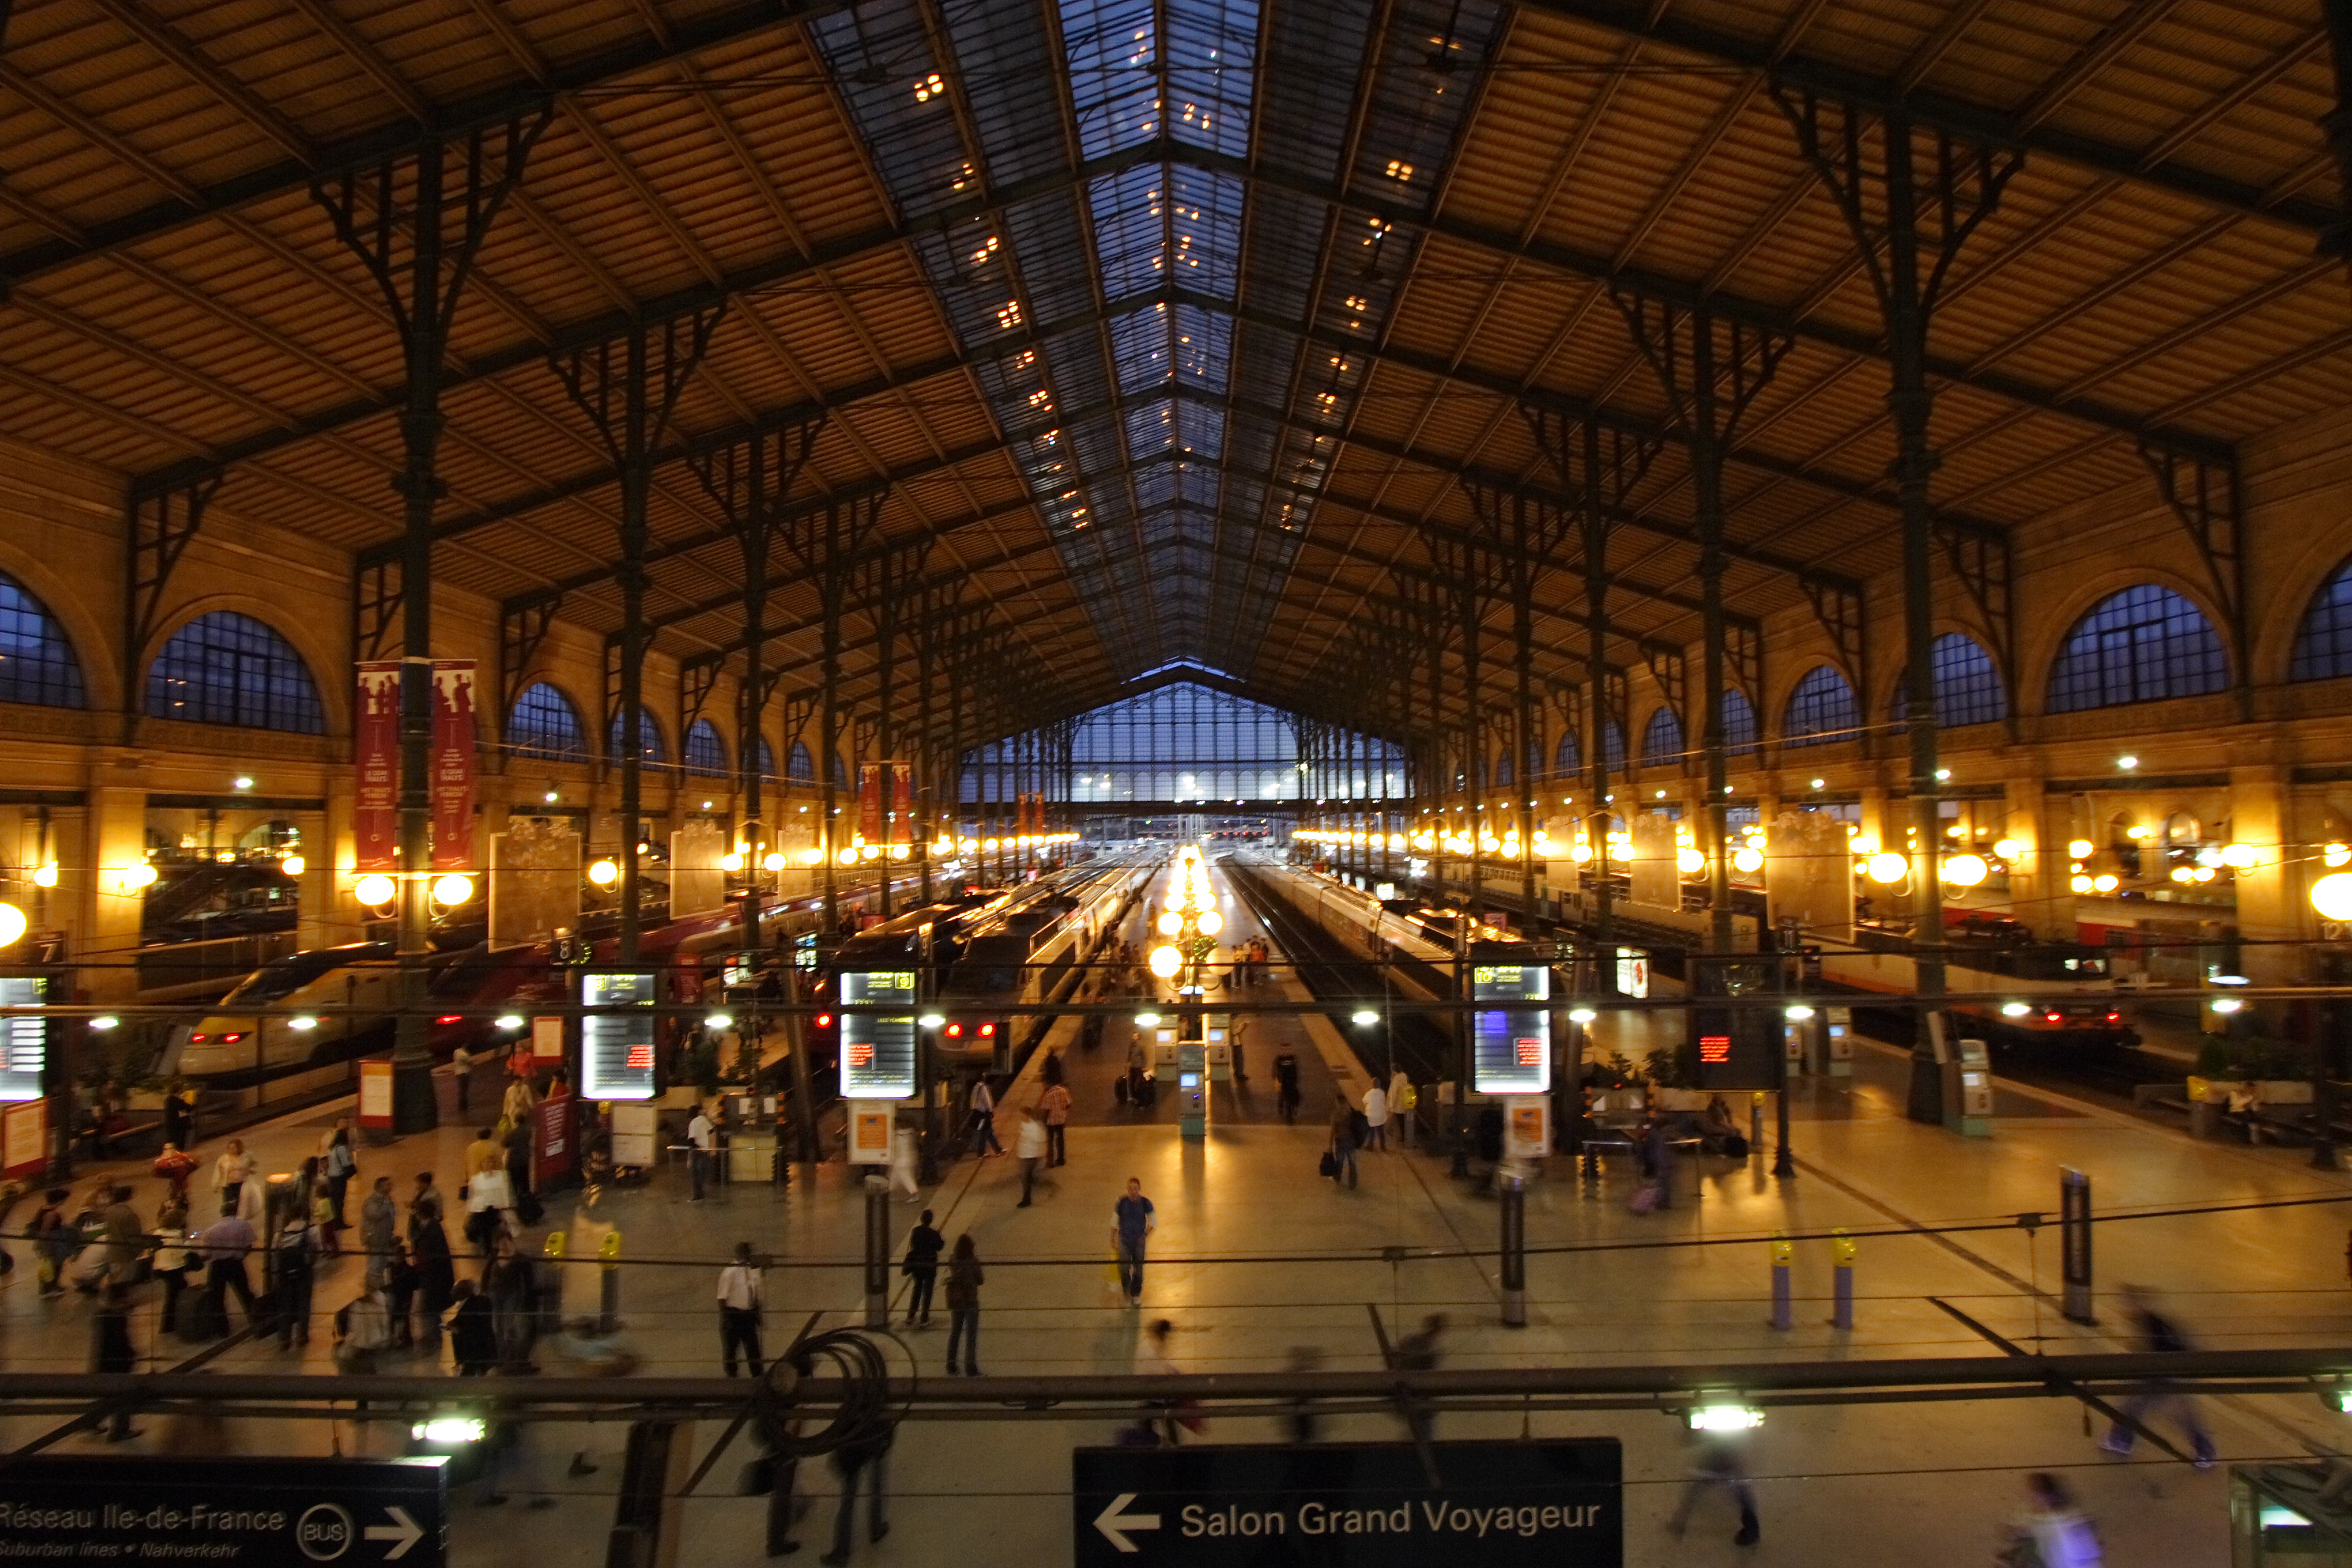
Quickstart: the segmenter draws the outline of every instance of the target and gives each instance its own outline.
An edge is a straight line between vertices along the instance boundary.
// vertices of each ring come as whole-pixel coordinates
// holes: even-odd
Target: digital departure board
[[[844,971],[840,975],[840,1071],[841,1091],[845,1099],[895,1100],[910,1098],[916,1091],[916,973],[911,971]],[[858,1003],[896,1005],[908,1008],[906,1013],[853,1011]]]
[[[1550,969],[1541,965],[1478,965],[1471,970],[1474,1001],[1519,1005],[1497,1008],[1481,1008],[1475,1013],[1473,1088],[1479,1093],[1514,1094],[1548,1092],[1550,1085],[1550,1017],[1549,1008]]]
[[[1778,1082],[1775,1057],[1778,1016],[1775,1012],[1758,1008],[1694,1007],[1687,1011],[1691,1034],[1690,1047],[1696,1068],[1696,1088],[1706,1091],[1773,1089]]]
[[[12,1011],[0,1017],[0,1101],[30,1101],[43,1097],[42,1080],[46,1065],[47,1017],[43,1011]],[[0,977],[0,1005],[11,1008],[39,1009],[47,1005],[48,980],[42,977]]]
[[[656,1016],[656,976],[649,973],[592,973],[582,975],[582,1003],[588,1008],[627,1005],[627,1011],[584,1015],[582,1030],[582,1093],[591,1100],[644,1100],[655,1096]]]

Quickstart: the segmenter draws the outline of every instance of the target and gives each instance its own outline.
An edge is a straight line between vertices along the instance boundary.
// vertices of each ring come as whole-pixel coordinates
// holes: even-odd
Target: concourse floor
[[[2352,1324],[2343,1264],[2352,1178],[2305,1169],[2299,1152],[2218,1146],[2037,1091],[2004,1089],[1991,1138],[1966,1140],[1903,1119],[1904,1058],[1864,1045],[1852,1079],[1801,1085],[1791,1102],[1796,1177],[1775,1181],[1767,1147],[1744,1161],[1684,1161],[1670,1210],[1631,1214],[1632,1172],[1614,1162],[1592,1181],[1554,1160],[1528,1197],[1530,1326],[1503,1329],[1492,1258],[1384,1261],[1384,1247],[1460,1251],[1492,1245],[1498,1209],[1427,1151],[1367,1152],[1355,1191],[1314,1177],[1334,1085],[1360,1093],[1366,1078],[1336,1028],[1309,1018],[1260,1021],[1250,1036],[1248,1091],[1218,1093],[1204,1140],[1180,1138],[1168,1095],[1147,1119],[1113,1108],[1108,1080],[1124,1064],[1123,1029],[1091,1058],[1073,1047],[1074,1020],[1055,1026],[1077,1107],[1066,1166],[1046,1173],[1023,1210],[1017,1160],[961,1161],[919,1199],[950,1238],[970,1233],[984,1263],[980,1362],[992,1374],[1119,1370],[1143,1363],[1147,1323],[1171,1321],[1174,1362],[1193,1371],[1279,1369],[1303,1350],[1329,1368],[1377,1368],[1379,1338],[1444,1312],[1445,1365],[1668,1364],[1995,1353],[1933,1297],[2027,1348],[2122,1349],[2116,1288],[2126,1279],[2159,1288],[2201,1345],[2342,1345]],[[1447,1416],[1439,1436],[1616,1435],[1626,1446],[1629,1563],[1983,1563],[2034,1468],[2069,1476],[2100,1526],[2111,1564],[2226,1563],[2225,1479],[2148,1453],[2127,1464],[2102,1456],[2071,1400],[1779,1409],[1749,1441],[1765,1533],[1760,1546],[1734,1548],[1729,1504],[1708,1498],[1679,1545],[1666,1532],[1688,1454],[1667,1415]],[[738,1238],[773,1255],[766,1326],[772,1348],[805,1324],[858,1321],[863,1200],[844,1168],[831,1164],[777,1190],[738,1186],[693,1205],[678,1175],[606,1196],[593,1218],[623,1232],[625,1334],[651,1373],[715,1373],[719,1344],[712,1293],[718,1262]],[[891,1566],[1070,1561],[1069,1447],[1111,1440],[1107,1422],[909,1423],[890,1458],[893,1534],[855,1560]],[[458,1501],[451,1557],[467,1568],[508,1562],[516,1527],[551,1561],[602,1558],[625,1428],[534,1427],[509,1472],[505,1510]],[[2056,1213],[2061,1166],[2089,1173],[2098,1210],[2099,1324],[2067,1324],[2055,1310],[2056,1237],[2015,1227],[1927,1236],[1936,1226]],[[2301,1456],[2305,1441],[2352,1448],[2352,1429],[2306,1398],[2207,1400],[2204,1412],[2227,1459]],[[39,1300],[27,1266],[0,1286],[0,1363],[12,1370],[79,1366],[88,1355],[89,1303]],[[1768,1326],[1769,1236],[1838,1226],[1861,1234],[1856,1328],[1831,1328],[1828,1242],[1797,1244],[1795,1328]],[[249,1452],[382,1451],[397,1438],[381,1427],[257,1423],[197,1435],[155,1421],[130,1449],[224,1442]],[[765,1504],[728,1495],[732,1457],[684,1508],[687,1552],[698,1561],[758,1562]],[[1112,1201],[1133,1173],[1158,1209],[1141,1311],[1121,1306],[1108,1270]],[[362,1154],[362,1173],[455,1168],[466,1134],[456,1127]],[[1308,1079],[1299,1126],[1272,1117],[1272,1045],[1295,1039]],[[269,1170],[310,1149],[331,1115],[310,1111],[249,1138]],[[330,1369],[322,1333],[306,1354],[241,1346],[214,1363],[223,1370]],[[896,1329],[902,1364],[944,1375],[944,1310],[931,1328]],[[2316,1196],[2342,1203],[2133,1220],[2134,1210]],[[819,1495],[802,1535],[822,1551],[832,1513],[830,1472],[810,1464],[802,1483]],[[317,1302],[330,1311],[358,1289],[355,1261],[328,1264]],[[1203,1441],[1276,1441],[1272,1422],[1224,1418]],[[1392,1438],[1396,1422],[1366,1416],[1331,1423],[1336,1437]],[[1007,1096],[1003,1127],[1039,1093],[1040,1054]],[[1234,940],[1254,934],[1245,906],[1227,899]],[[21,1443],[47,1426],[17,1418],[1,1436]],[[1267,994],[1298,995],[1278,957]],[[592,1477],[567,1473],[575,1451],[600,1468]],[[902,1237],[919,1205],[897,1204]],[[697,1428],[699,1453],[724,1424]]]

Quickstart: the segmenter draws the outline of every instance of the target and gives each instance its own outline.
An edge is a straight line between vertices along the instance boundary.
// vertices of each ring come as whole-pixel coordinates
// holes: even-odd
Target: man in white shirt
[[[763,1369],[760,1338],[762,1300],[761,1273],[752,1263],[752,1247],[747,1240],[735,1244],[733,1263],[721,1269],[717,1283],[716,1297],[719,1312],[725,1376],[735,1377],[739,1347],[749,1366],[751,1377],[762,1376]]]
[[[1376,1081],[1364,1092],[1362,1109],[1368,1128],[1367,1147],[1386,1150],[1386,1128],[1390,1114],[1386,1093],[1381,1084]]]
[[[688,1129],[688,1137],[690,1148],[691,1202],[703,1202],[709,1160],[716,1146],[716,1129],[705,1108],[698,1105]]]

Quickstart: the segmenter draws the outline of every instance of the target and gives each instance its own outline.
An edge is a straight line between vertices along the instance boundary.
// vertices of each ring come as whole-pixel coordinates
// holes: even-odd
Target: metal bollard
[[[1833,1272],[1833,1315],[1831,1321],[1833,1327],[1850,1331],[1853,1326],[1853,1266],[1857,1246],[1843,1226],[1832,1230]]]
[[[1782,1233],[1776,1232],[1771,1244],[1771,1276],[1772,1307],[1770,1325],[1777,1330],[1788,1330],[1793,1327],[1790,1276],[1793,1245]]]
[[[1765,1097],[1763,1091],[1758,1090],[1751,1093],[1749,1146],[1751,1154],[1760,1154],[1764,1146],[1763,1132],[1763,1112]]]
[[[607,1232],[600,1244],[600,1299],[598,1327],[600,1332],[609,1333],[618,1328],[621,1292],[620,1256],[621,1234],[616,1228]]]
[[[2062,1166],[2061,1178],[2062,1268],[2063,1280],[2062,1311],[2066,1320],[2088,1325],[2096,1321],[2093,1303],[2093,1260],[2091,1185],[2087,1173]]]
[[[866,1211],[865,1284],[866,1289],[866,1326],[872,1328],[887,1327],[890,1248],[888,1197],[888,1182],[884,1176],[869,1175],[865,1178]]]
[[[1501,1240],[1502,1321],[1505,1326],[1524,1328],[1527,1324],[1525,1207],[1526,1177],[1515,1173],[1503,1176],[1499,1184]]]
[[[563,1230],[553,1230],[545,1238],[543,1253],[550,1265],[545,1273],[549,1296],[542,1311],[543,1321],[560,1329],[564,1320],[563,1308],[566,1270],[562,1265],[566,1251],[567,1237]]]

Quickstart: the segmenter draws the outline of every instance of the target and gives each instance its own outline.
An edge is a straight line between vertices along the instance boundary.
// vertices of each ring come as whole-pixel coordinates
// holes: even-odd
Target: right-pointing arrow
[[[364,1538],[370,1541],[386,1541],[394,1542],[385,1553],[386,1561],[397,1561],[404,1556],[411,1548],[424,1539],[425,1532],[404,1509],[385,1504],[385,1510],[394,1522],[389,1525],[371,1525],[364,1530]]]
[[[1126,1514],[1121,1511],[1136,1499],[1137,1493],[1120,1493],[1094,1521],[1095,1527],[1122,1553],[1135,1553],[1140,1549],[1124,1533],[1132,1531],[1157,1531],[1161,1527],[1159,1514]]]

